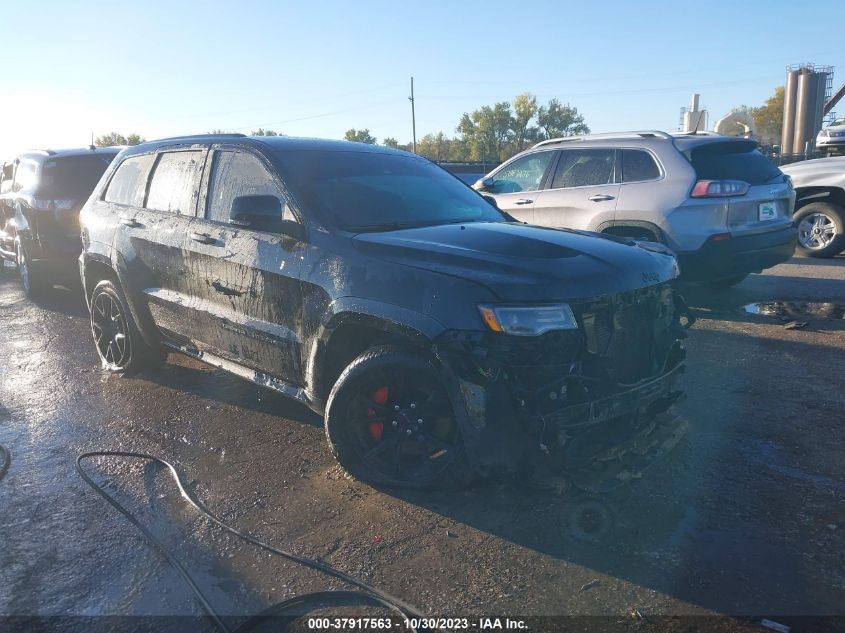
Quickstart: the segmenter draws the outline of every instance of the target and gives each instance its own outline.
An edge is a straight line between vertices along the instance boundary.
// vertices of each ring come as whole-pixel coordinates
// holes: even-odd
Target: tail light
[[[750,187],[748,183],[742,181],[728,180],[699,180],[695,184],[691,193],[691,197],[696,198],[718,197],[741,196],[746,194]]]

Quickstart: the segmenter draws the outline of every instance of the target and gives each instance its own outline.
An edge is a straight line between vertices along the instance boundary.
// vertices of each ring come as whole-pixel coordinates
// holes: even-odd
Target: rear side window
[[[171,152],[160,154],[152,175],[147,197],[146,208],[160,211],[164,211],[188,215],[194,214],[199,189],[198,185],[203,151],[185,151],[183,152]]]
[[[761,185],[771,182],[781,175],[780,170],[767,158],[754,148],[753,144],[738,142],[729,143],[712,143],[692,150],[690,159],[699,180],[738,180],[746,182],[751,185]]]
[[[105,202],[138,207],[142,206],[146,187],[147,174],[155,158],[154,153],[126,158],[117,168],[106,190],[104,197]]]
[[[660,169],[652,155],[648,152],[643,150],[621,149],[622,169],[622,182],[634,182],[652,180],[659,178],[661,173]]]
[[[228,223],[234,197],[248,195],[264,195],[275,196],[281,200],[283,209],[285,209],[284,199],[270,172],[256,156],[244,152],[228,151],[215,151],[206,214],[206,219]],[[286,219],[294,219],[289,214]]]
[[[615,151],[611,149],[584,149],[582,150],[562,150],[561,154],[552,184],[552,189],[602,185],[614,183],[615,159]]]

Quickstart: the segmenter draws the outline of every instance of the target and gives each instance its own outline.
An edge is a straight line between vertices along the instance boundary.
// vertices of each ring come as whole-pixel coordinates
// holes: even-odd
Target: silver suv
[[[472,186],[495,199],[500,209],[527,223],[545,226],[586,230],[660,242],[677,252],[683,279],[723,286],[735,285],[752,272],[758,272],[791,258],[796,244],[796,229],[791,225],[795,194],[788,178],[767,158],[760,153],[754,140],[704,133],[675,136],[656,130],[549,139],[512,158]]]

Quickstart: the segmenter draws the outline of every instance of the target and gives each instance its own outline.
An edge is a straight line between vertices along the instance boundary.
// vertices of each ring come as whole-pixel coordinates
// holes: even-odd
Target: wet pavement
[[[0,442],[12,451],[11,467],[0,483],[0,615],[84,615],[201,614],[199,606],[173,569],[141,541],[132,527],[89,488],[74,471],[75,455],[88,450],[130,450],[156,454],[177,464],[197,495],[218,517],[271,543],[330,563],[437,615],[473,613],[609,615],[722,613],[751,616],[845,615],[845,335],[840,307],[845,297],[845,258],[833,260],[794,259],[725,292],[691,288],[685,294],[698,319],[688,341],[687,399],[678,407],[691,429],[678,448],[626,491],[598,499],[562,497],[513,483],[489,483],[467,490],[435,493],[380,491],[345,477],[328,454],[320,418],[289,400],[183,357],[171,355],[165,368],[124,379],[100,370],[79,291],[58,290],[37,305],[23,297],[13,270],[0,273]],[[90,472],[147,524],[189,568],[220,613],[246,616],[293,595],[343,585],[318,573],[275,558],[214,529],[182,502],[164,472],[145,464],[104,459],[87,465]],[[785,329],[785,320],[806,322],[800,329]]]

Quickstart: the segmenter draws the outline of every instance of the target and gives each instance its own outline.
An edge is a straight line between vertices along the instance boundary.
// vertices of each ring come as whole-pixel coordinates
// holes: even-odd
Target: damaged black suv
[[[462,481],[473,475],[554,469],[580,485],[623,480],[674,443],[684,424],[668,412],[680,393],[674,384],[683,367],[681,305],[670,284],[679,272],[674,255],[657,245],[575,231],[540,228],[515,222],[484,197],[426,159],[387,148],[336,141],[219,135],[166,139],[126,149],[118,156],[83,210],[81,270],[97,350],[107,371],[129,373],[163,360],[167,351],[178,351],[292,397],[324,415],[329,444],[340,463],[353,475],[375,483],[420,487]]]

